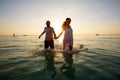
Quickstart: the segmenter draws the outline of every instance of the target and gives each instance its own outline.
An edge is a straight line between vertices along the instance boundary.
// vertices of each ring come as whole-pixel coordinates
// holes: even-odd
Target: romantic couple
[[[54,42],[53,37],[54,35],[54,39],[58,39],[62,34],[64,32],[63,46],[63,50],[67,50],[72,51],[73,47],[73,33],[72,29],[70,25],[71,21],[71,18],[65,18],[67,19],[63,22],[62,27],[62,31],[61,32],[57,37],[55,32],[53,28],[53,27],[50,26],[50,21],[46,21],[46,26],[48,26],[44,28],[44,30],[39,37],[40,38],[45,32],[46,34],[44,43],[44,47],[46,50],[49,46],[51,49],[54,49]]]
[[[48,49],[49,46],[51,49],[54,49],[54,39],[58,39],[63,33],[64,32],[63,46],[63,50],[69,52],[69,51],[71,52],[73,48],[73,32],[71,26],[70,27],[71,19],[69,18],[65,18],[67,19],[63,22],[62,26],[62,30],[61,32],[57,37],[55,32],[53,28],[53,27],[50,26],[50,21],[46,21],[46,26],[48,26],[44,28],[44,30],[39,37],[40,38],[45,32],[46,34],[44,44],[44,48],[47,49]],[[70,80],[74,80],[75,78],[74,72],[75,70],[76,69],[72,68],[73,61],[72,54],[69,54],[63,53],[63,55],[65,59],[65,61],[68,65],[63,64],[60,69],[60,71],[67,77],[72,79]],[[48,54],[45,54],[46,66],[44,70],[45,72],[45,70],[52,71],[51,76],[51,78],[55,79],[56,75],[56,69],[54,65],[54,56],[55,54],[51,51],[49,52],[45,52]]]

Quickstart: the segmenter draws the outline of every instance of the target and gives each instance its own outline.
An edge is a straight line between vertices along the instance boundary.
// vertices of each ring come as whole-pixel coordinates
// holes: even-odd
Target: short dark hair
[[[50,22],[49,23],[51,22],[48,20],[47,19],[46,23]]]

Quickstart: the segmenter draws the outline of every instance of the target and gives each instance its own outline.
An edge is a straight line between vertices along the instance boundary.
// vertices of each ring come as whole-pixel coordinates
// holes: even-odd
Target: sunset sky
[[[54,27],[55,30],[57,34],[61,31],[61,26],[64,21],[67,17],[70,17],[72,20],[71,25],[73,29],[75,35],[88,34],[97,34],[95,33],[102,34],[120,34],[120,0],[0,0],[0,35],[11,35],[14,33],[16,33],[18,35],[25,35],[23,34],[30,35],[40,35],[46,25],[45,24],[46,20],[50,20],[51,22],[51,26]]]

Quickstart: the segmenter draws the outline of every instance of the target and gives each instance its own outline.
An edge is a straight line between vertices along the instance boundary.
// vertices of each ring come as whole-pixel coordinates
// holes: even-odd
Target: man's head
[[[49,28],[50,24],[50,21],[48,21],[50,20],[46,21],[46,24]]]

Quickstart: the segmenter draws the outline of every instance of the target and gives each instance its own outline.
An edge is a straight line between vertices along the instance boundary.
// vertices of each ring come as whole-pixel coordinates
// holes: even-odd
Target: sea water
[[[38,40],[38,36],[14,36],[16,37],[10,36],[0,36],[0,80],[120,80],[119,75],[120,77],[120,37],[119,35],[113,36],[74,36],[74,46],[73,50],[74,54],[73,55],[73,59],[72,68],[61,70],[61,67],[65,64],[65,60],[63,56],[62,43],[62,42],[58,40],[54,40],[55,48],[54,50],[46,51],[44,49],[44,37]]]

